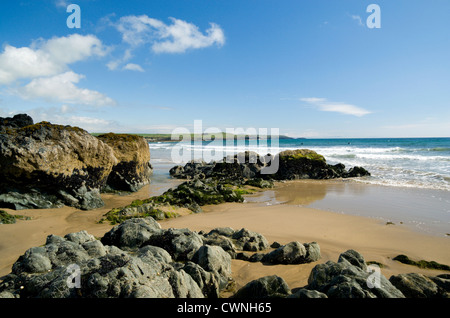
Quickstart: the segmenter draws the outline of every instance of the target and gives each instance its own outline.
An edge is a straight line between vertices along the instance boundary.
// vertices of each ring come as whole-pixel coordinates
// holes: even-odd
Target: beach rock
[[[261,251],[269,248],[269,244],[266,238],[262,234],[254,232],[244,228],[240,230],[235,232],[232,236],[233,241],[237,249],[244,251]]]
[[[448,274],[442,274],[435,277],[429,277],[435,284],[448,294],[450,294],[450,275]]]
[[[270,276],[266,276],[252,281],[248,283],[237,291],[233,296],[233,298],[284,298],[290,295],[290,290],[287,284],[284,279],[275,275]]]
[[[236,231],[233,228],[229,227],[219,227],[211,230],[207,235],[211,235],[215,234],[231,238]]]
[[[175,261],[187,261],[191,260],[194,255],[203,245],[203,241],[200,235],[188,229],[172,229],[163,230],[153,234],[145,244],[157,246],[162,248],[166,250],[171,256]]]
[[[327,295],[330,298],[404,298],[403,293],[381,274],[369,270],[362,255],[355,251],[349,250],[341,254],[337,263],[329,261],[324,264],[319,264],[314,267],[310,274],[306,288],[310,290],[316,290]]]
[[[135,192],[150,182],[150,176],[152,173],[152,169],[150,163],[150,153],[149,146],[144,138],[136,135],[124,134],[117,134],[110,133],[99,135],[97,138],[112,148],[119,163],[113,166],[106,183],[106,187],[113,190],[119,190]]]
[[[328,298],[326,294],[319,292],[315,290],[309,290],[304,288],[300,288],[287,297],[288,298]]]
[[[66,205],[85,210],[98,208],[104,205],[100,195],[104,189],[115,190],[136,191],[150,182],[151,167],[149,146],[145,139],[134,135],[116,134],[111,133],[95,137],[79,127],[56,125],[46,122],[34,124],[32,118],[22,113],[11,118],[0,118],[0,206],[15,209],[27,209],[58,208]]]
[[[84,231],[67,235],[63,238],[53,235],[48,236],[45,246],[41,247],[34,247],[27,250],[14,264],[12,268],[12,273],[18,275],[24,273],[34,274],[35,273],[42,273],[51,270],[60,266],[65,266],[71,264],[78,264],[91,258],[105,255],[106,252],[102,245],[91,235]]]
[[[260,261],[264,263],[277,264],[302,264],[316,261],[320,259],[320,249],[319,245],[315,242],[307,244],[302,244],[298,242],[291,242],[287,244],[282,246],[281,246],[273,251],[264,255]]]
[[[392,284],[396,287],[408,298],[445,298],[449,296],[448,293],[450,290],[441,288],[445,286],[441,284],[440,286],[432,279],[422,274],[416,273],[410,273],[406,274],[402,274],[391,276],[389,280]]]
[[[114,227],[101,238],[101,242],[106,245],[113,245],[123,249],[134,250],[149,244],[150,239],[153,235],[160,234],[162,231],[159,224],[151,217],[146,218],[134,218],[127,220],[120,224]]]
[[[216,180],[210,179],[193,179],[195,180],[190,180],[183,183],[174,188],[168,190],[161,195],[154,198],[154,202],[159,203],[165,203],[188,208],[195,212],[200,212],[201,210],[200,206],[223,203],[226,202],[243,202],[244,200],[241,194],[230,187]]]
[[[180,268],[191,276],[197,284],[206,298],[218,298],[220,293],[220,287],[219,280],[215,277],[218,277],[211,272],[208,272],[199,265],[195,263],[189,261],[184,264],[184,266]]]
[[[200,247],[192,257],[192,261],[200,266],[207,271],[213,273],[219,283],[220,289],[224,289],[229,283],[232,279],[231,263],[231,259],[230,255],[223,250],[220,246],[213,246],[205,245]]]
[[[217,234],[218,233],[214,233],[203,236],[203,241],[204,245],[210,245],[219,246],[223,248],[231,257],[232,259],[236,258],[236,253],[237,255],[236,249],[231,239],[225,236]]]
[[[243,184],[255,186],[261,188],[269,188],[273,186],[273,180],[317,179],[348,178],[370,176],[370,173],[365,169],[361,167],[354,167],[347,171],[343,164],[329,165],[323,156],[309,149],[299,149],[295,150],[288,150],[281,152],[274,156],[269,154],[262,156],[256,153],[247,151],[233,156],[223,158],[221,161],[208,163],[203,162],[190,162],[184,166],[179,166],[173,167],[170,171],[171,176],[175,178],[186,179],[201,179],[212,178],[236,184]]]
[[[191,276],[181,269],[177,271],[171,271],[168,277],[169,283],[171,284],[175,298],[204,298],[203,292],[201,289]]]
[[[107,145],[81,128],[68,126],[55,125],[45,122],[23,126],[27,121],[25,120],[15,128],[6,128],[0,136],[0,206],[16,209],[60,207],[64,204],[86,210],[100,207],[104,204],[100,196],[100,191],[105,185],[112,168],[118,162],[111,147]]]
[[[3,133],[6,128],[20,128],[34,124],[33,120],[29,115],[25,114],[17,114],[16,116],[4,118],[0,117],[0,132]]]

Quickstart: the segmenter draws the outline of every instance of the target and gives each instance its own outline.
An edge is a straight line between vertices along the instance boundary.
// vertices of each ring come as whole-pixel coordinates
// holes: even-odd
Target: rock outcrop
[[[222,161],[209,163],[194,161],[189,162],[183,166],[175,166],[170,171],[171,177],[182,179],[200,179],[213,178],[221,180],[232,180],[241,184],[260,184],[264,181],[260,187],[269,187],[272,185],[266,181],[275,180],[316,179],[349,178],[367,176],[371,174],[362,167],[354,167],[346,171],[344,164],[329,165],[323,156],[311,150],[305,149],[283,151],[274,156],[269,154],[262,156],[253,152],[247,152],[238,154],[233,157],[226,157]]]
[[[225,292],[230,293],[234,285],[231,260],[242,252],[241,248],[264,250],[268,247],[262,234],[243,229],[237,231],[228,227],[214,229],[207,233],[192,231],[188,229],[164,229],[152,218],[138,218],[127,220],[114,227],[99,240],[85,231],[70,233],[64,236],[49,235],[44,245],[28,249],[13,265],[11,273],[3,277],[0,283],[0,298],[205,298],[219,298]],[[284,279],[276,275],[265,276],[252,281],[233,293],[234,298],[450,298],[450,276],[446,274],[433,277],[412,273],[393,276],[388,280],[379,272],[366,263],[363,256],[354,250],[348,250],[340,255],[337,263],[330,261],[316,265],[311,272],[306,286],[290,289]],[[300,264],[305,261],[313,261],[321,258],[318,243],[301,244],[297,242],[291,242],[265,254],[271,261],[267,264]],[[255,242],[257,245],[247,245],[246,242]]]
[[[49,208],[61,207],[67,205],[86,210],[100,207],[104,204],[99,193],[107,186],[133,191],[149,181],[149,170],[148,161],[150,157],[148,146],[143,145],[143,138],[132,136],[128,140],[126,136],[122,135],[112,142],[112,135],[100,139],[93,136],[83,129],[76,127],[57,125],[46,122],[34,124],[31,118],[26,115],[17,115],[12,118],[0,118],[0,152],[0,207],[16,209]]]
[[[112,170],[107,179],[106,186],[114,190],[130,191],[133,192],[138,190],[149,183],[152,168],[150,164],[150,155],[149,146],[145,139],[136,135],[124,134],[117,134],[110,133],[106,134],[100,135],[97,138],[113,148],[115,156],[118,160],[118,163],[112,167]]]

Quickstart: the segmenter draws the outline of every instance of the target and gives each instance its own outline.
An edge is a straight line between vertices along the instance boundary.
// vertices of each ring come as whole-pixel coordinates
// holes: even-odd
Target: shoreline
[[[294,180],[278,182],[275,190],[262,194],[260,199],[256,196],[247,198],[248,202],[260,202],[269,205],[287,204],[327,211],[340,214],[366,217],[395,226],[404,226],[415,232],[440,237],[450,237],[450,211],[443,201],[450,203],[450,192],[444,190],[402,187],[396,187],[367,183],[352,179],[309,180]]]
[[[266,237],[270,243],[275,241],[284,244],[294,241],[305,243],[316,241],[320,245],[322,257],[318,262],[300,265],[267,265],[236,260],[232,260],[232,270],[237,289],[254,279],[275,274],[284,278],[291,289],[306,285],[309,274],[314,266],[329,260],[337,261],[339,254],[349,249],[353,249],[361,253],[367,261],[376,261],[385,265],[380,271],[388,278],[394,274],[413,272],[435,275],[449,272],[425,269],[402,264],[391,259],[399,254],[405,254],[414,260],[424,259],[450,265],[450,255],[444,253],[450,246],[450,238],[430,235],[414,231],[406,226],[388,225],[383,221],[364,216],[352,215],[304,206],[310,201],[314,202],[316,189],[309,192],[299,192],[295,185],[302,184],[311,189],[313,184],[327,193],[326,181],[302,180],[278,183],[274,189],[265,189],[246,197],[247,203],[227,203],[203,207],[204,212],[158,221],[162,228],[188,228],[195,231],[207,231],[217,227],[231,227],[237,230],[243,228],[260,233]],[[31,216],[35,218],[10,225],[3,225],[0,234],[0,277],[11,272],[11,265],[29,248],[42,245],[49,234],[62,235],[83,230],[100,238],[114,226],[108,223],[102,224],[95,223],[112,208],[126,205],[137,199],[144,199],[158,194],[184,181],[171,179],[159,184],[147,185],[138,192],[123,196],[111,194],[102,194],[105,204],[103,208],[87,211],[82,211],[67,207],[59,209],[14,211],[5,209],[9,213]],[[291,199],[292,192],[304,199],[303,203]],[[267,205],[267,200],[277,199],[277,204]],[[358,184],[359,187],[369,186],[365,184]]]

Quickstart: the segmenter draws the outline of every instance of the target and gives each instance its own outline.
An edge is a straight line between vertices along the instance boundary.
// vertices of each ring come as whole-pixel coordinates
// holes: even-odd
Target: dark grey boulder
[[[261,260],[262,262],[274,264],[302,264],[317,261],[320,257],[320,249],[319,245],[315,242],[304,244],[297,242],[291,242],[287,244],[282,246],[281,246],[273,251],[264,255]]]
[[[91,258],[105,255],[106,251],[96,239],[85,231],[68,235],[64,238],[58,237],[53,235],[48,237],[45,246],[41,247],[34,247],[27,250],[14,264],[11,271],[15,274],[29,273],[30,274],[46,272],[58,267],[73,264],[78,264]]]
[[[172,287],[175,298],[204,298],[203,292],[193,278],[182,269],[176,271],[171,271],[168,276],[168,280]]]
[[[162,231],[159,224],[151,217],[146,218],[134,218],[127,220],[120,224],[114,227],[102,237],[101,242],[105,245],[113,245],[123,249],[137,249],[148,244],[148,242],[152,236]]]
[[[219,282],[220,289],[224,289],[229,283],[232,279],[231,260],[230,255],[226,252],[219,246],[214,246],[204,245],[199,248],[193,257],[191,261],[201,266],[205,270],[214,274]]]
[[[171,256],[175,261],[186,261],[190,260],[193,256],[203,244],[203,241],[200,235],[197,233],[188,229],[169,229],[167,230],[163,230],[153,235],[149,239],[146,244],[160,247],[166,250]]]
[[[316,290],[325,294],[330,298],[404,298],[403,293],[397,288],[379,272],[378,273],[368,268],[362,255],[355,251],[351,250],[341,254],[337,263],[330,261],[323,264],[319,264],[314,267],[310,274],[306,288],[310,290]]]
[[[25,114],[18,114],[11,117],[0,117],[0,132],[3,127],[16,128],[20,128],[35,124],[34,123],[33,120],[29,115]]]
[[[290,290],[287,284],[284,279],[278,276],[273,275],[259,278],[248,283],[237,291],[233,296],[233,298],[285,298],[291,294]]]
[[[233,241],[238,250],[249,251],[261,251],[269,248],[269,244],[267,240],[263,235],[249,230],[244,228],[240,230],[235,232],[232,236]]]
[[[437,285],[434,280],[422,274],[416,273],[409,273],[396,275],[390,277],[389,281],[400,290],[408,298],[443,298],[448,296],[447,291],[443,288]]]
[[[206,245],[210,245],[219,246],[223,248],[226,252],[230,254],[231,258],[236,258],[236,253],[237,255],[236,249],[231,239],[225,236],[217,234],[218,233],[214,233],[203,236],[203,243]]]
[[[220,293],[220,287],[219,281],[213,273],[209,272],[204,269],[199,265],[195,263],[188,261],[180,268],[191,276],[197,284],[202,291],[203,295],[207,298],[218,298]]]

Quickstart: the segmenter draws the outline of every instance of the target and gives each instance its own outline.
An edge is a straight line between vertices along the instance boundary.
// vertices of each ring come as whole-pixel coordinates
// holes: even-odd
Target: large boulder
[[[68,126],[54,125],[47,122],[43,122],[18,128],[6,128],[0,136],[0,206],[16,209],[58,207],[64,204],[82,209],[90,209],[103,206],[103,202],[100,196],[100,191],[105,185],[112,168],[118,162],[111,147],[107,145],[81,128]],[[31,195],[30,203],[27,201]]]
[[[330,298],[405,298],[404,294],[397,288],[379,272],[375,272],[368,267],[362,255],[352,249],[341,254],[337,263],[329,261],[324,264],[319,264],[314,267],[310,274],[306,288],[310,290],[316,290],[327,295]]]
[[[171,228],[153,234],[145,244],[161,247],[167,251],[175,261],[188,261],[192,259],[194,255],[203,245],[203,241],[200,235],[197,233],[188,229],[175,229]]]
[[[219,283],[220,290],[226,287],[232,279],[231,274],[232,274],[231,265],[231,256],[226,252],[219,246],[202,245],[196,252],[192,257],[192,261],[200,266],[207,271],[213,273]]]
[[[101,198],[100,193],[106,189],[135,191],[150,181],[149,177],[151,172],[149,147],[144,138],[132,135],[116,135],[111,133],[96,138],[81,128],[69,126],[55,125],[47,122],[33,123],[31,117],[24,115],[17,115],[12,118],[0,118],[0,207],[16,209],[57,208],[66,205],[85,210],[101,207],[105,204]]]
[[[401,290],[404,295],[408,298],[450,298],[450,287],[448,283],[450,281],[437,277],[428,277],[422,274],[416,273],[408,273],[406,274],[402,274],[391,276],[389,280],[394,286]],[[446,285],[441,283],[447,283]]]
[[[240,229],[242,230],[237,231],[231,236],[235,245],[239,250],[248,251],[260,251],[269,248],[269,244],[266,238],[262,234],[254,232],[244,228]]]
[[[282,246],[281,246],[273,251],[264,255],[260,261],[264,263],[279,264],[302,264],[316,261],[320,259],[320,249],[319,245],[315,242],[310,243],[302,244],[298,242],[291,242],[287,244]]]
[[[135,192],[150,182],[150,176],[152,172],[152,168],[150,164],[150,155],[149,146],[146,140],[142,137],[136,135],[126,134],[119,134],[109,133],[100,135],[97,138],[104,142],[112,148],[117,159],[118,159],[118,163],[112,167],[112,170],[107,179],[107,187],[108,187],[114,190],[119,190]]]
[[[291,292],[287,284],[284,279],[276,275],[272,275],[259,278],[248,283],[237,291],[233,296],[233,298],[284,298],[290,295]]]
[[[125,250],[135,250],[144,246],[147,245],[152,235],[162,232],[160,225],[151,217],[146,218],[135,218],[129,219],[114,227],[101,238],[102,244],[116,246]]]
[[[348,171],[345,170],[345,166],[343,164],[331,165],[327,164],[324,157],[314,151],[307,149],[298,149],[296,150],[288,150],[281,152],[274,157],[276,157],[275,161],[278,161],[279,167],[276,173],[272,177],[278,180],[309,179],[321,179],[344,178],[355,177],[370,176],[370,173],[362,167],[356,167],[352,168]]]

